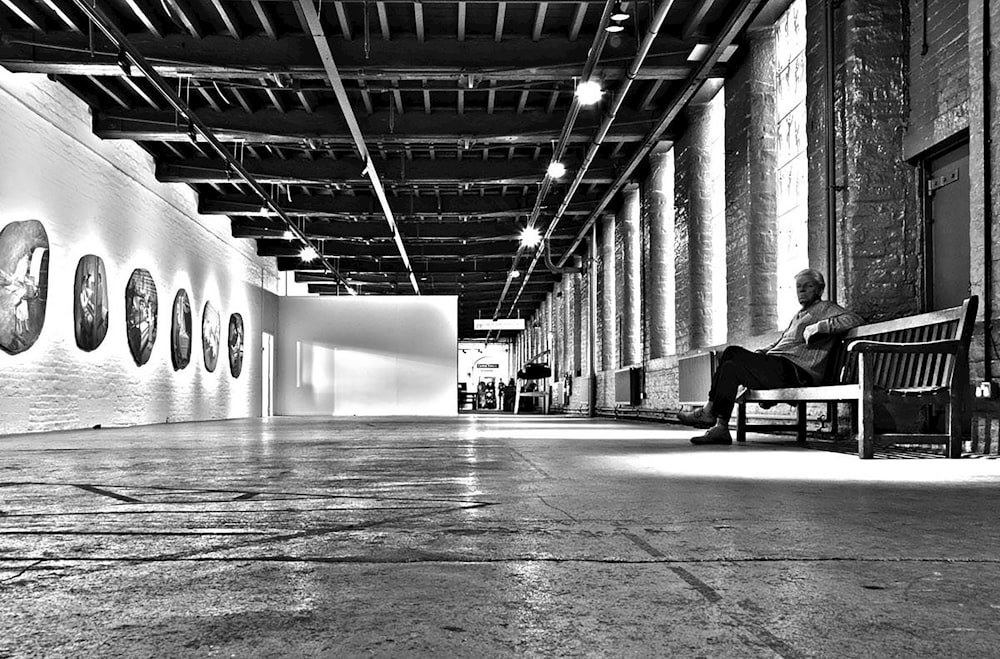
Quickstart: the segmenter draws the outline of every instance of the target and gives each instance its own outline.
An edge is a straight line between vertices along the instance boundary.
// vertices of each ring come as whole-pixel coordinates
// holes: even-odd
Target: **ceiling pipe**
[[[629,179],[633,172],[653,148],[663,133],[705,82],[724,51],[749,22],[760,8],[768,0],[742,0],[731,14],[703,60],[696,67],[688,78],[683,90],[674,98],[623,169],[610,186],[596,208],[590,215],[566,252],[558,261],[560,265],[564,264],[585,238],[589,229],[600,216],[619,190]]]
[[[619,89],[614,95],[601,123],[597,130],[583,161],[562,202],[556,212],[543,236],[543,243],[547,245],[548,241],[584,178],[617,116],[631,87],[646,59],[668,13],[674,4],[674,0],[664,0],[658,7],[648,26],[636,54],[626,70],[626,78]],[[516,305],[538,263],[542,250],[538,251],[529,267],[511,309]],[[558,265],[552,264],[550,250],[545,250],[546,268],[555,273],[562,272],[565,259]]]
[[[315,250],[324,268],[338,280],[352,296],[358,293],[338,270],[331,265],[322,251],[322,244],[318,248],[254,177],[232,154],[205,123],[199,118],[129,40],[125,34],[104,11],[96,6],[96,0],[73,0],[79,9],[118,47],[123,55],[143,74],[171,106],[188,122],[192,137],[201,136],[252,189],[262,201],[262,205],[280,217],[290,232],[308,248]]]
[[[607,41],[609,33],[604,29],[608,22],[618,0],[607,0],[596,33],[581,74],[580,81],[591,80]],[[552,161],[560,161],[564,154],[580,111],[580,105],[575,92],[570,107],[553,151]],[[519,245],[514,257],[493,315],[494,320],[500,317],[504,301],[510,289],[513,276],[526,249],[523,245]],[[546,171],[526,226],[533,226],[540,216],[543,204],[551,188],[552,178]],[[508,314],[512,312],[526,285],[527,278],[521,286]],[[537,258],[537,253],[532,265],[532,271]],[[582,180],[582,175],[578,173],[577,178]],[[489,332],[486,338],[487,343],[490,338]],[[551,235],[551,231],[547,231],[546,236]]]
[[[364,164],[363,175],[367,175],[384,215],[415,294],[420,295],[418,283],[410,262],[384,188],[370,155],[355,114],[349,100],[318,13],[310,0],[298,0],[298,5],[302,15],[305,19],[324,66],[326,74],[348,126],[360,158]],[[390,118],[394,110],[390,107]]]

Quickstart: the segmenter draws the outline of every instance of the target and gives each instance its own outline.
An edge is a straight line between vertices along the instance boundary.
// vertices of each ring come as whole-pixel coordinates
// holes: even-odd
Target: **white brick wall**
[[[44,326],[37,342],[27,351],[13,356],[0,351],[0,434],[78,428],[256,416],[260,414],[260,327],[274,323],[262,317],[262,289],[275,292],[278,280],[273,263],[256,257],[253,242],[232,239],[227,217],[198,215],[195,195],[188,186],[156,182],[151,157],[132,142],[103,142],[92,134],[90,110],[67,90],[41,76],[0,71],[0,228],[13,221],[36,219],[44,224],[50,243],[48,300]],[[108,333],[102,344],[90,354],[77,349],[73,329],[73,284],[77,261],[90,252],[103,258],[107,269],[110,312]],[[154,278],[159,300],[157,337],[149,363],[136,367],[128,349],[124,321],[125,286],[133,269],[146,268]],[[184,370],[174,372],[170,357],[171,306],[178,287],[189,291],[194,326],[191,364]],[[219,364],[214,374],[206,372],[201,351],[201,311],[208,300],[221,312],[223,333]],[[231,377],[225,345],[229,314],[241,313],[246,329],[243,373],[237,380]]]

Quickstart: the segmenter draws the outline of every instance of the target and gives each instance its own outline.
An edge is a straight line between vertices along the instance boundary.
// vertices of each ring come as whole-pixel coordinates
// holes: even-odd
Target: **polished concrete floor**
[[[661,424],[544,416],[470,415],[444,419],[278,418],[82,431],[0,438],[0,657],[1000,657],[1000,461],[979,456],[959,460],[883,453],[874,461],[860,461],[847,446],[758,436],[740,447],[692,447],[687,429]]]

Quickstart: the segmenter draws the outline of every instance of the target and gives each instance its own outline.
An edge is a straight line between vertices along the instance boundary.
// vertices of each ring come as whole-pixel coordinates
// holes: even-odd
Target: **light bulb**
[[[521,232],[520,239],[521,245],[525,247],[533,247],[539,244],[541,237],[539,230],[533,226],[528,226]]]
[[[598,82],[591,80],[580,82],[577,87],[575,93],[579,103],[582,105],[593,105],[600,101],[603,94],[603,90]]]
[[[550,177],[555,178],[559,178],[566,174],[566,169],[565,165],[558,161],[554,161],[549,164],[547,169],[547,173]]]

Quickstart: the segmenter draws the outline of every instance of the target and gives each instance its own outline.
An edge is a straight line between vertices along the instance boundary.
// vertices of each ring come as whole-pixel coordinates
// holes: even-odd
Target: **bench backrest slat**
[[[970,341],[977,307],[978,299],[974,296],[965,301],[962,306],[856,327],[846,333],[841,344],[831,357],[833,370],[829,372],[840,375],[834,380],[843,383],[857,383],[857,359],[848,359],[846,347],[852,340],[859,339],[906,343],[951,339],[959,339],[967,350]],[[906,353],[902,354],[881,354],[876,357],[874,377],[877,387],[900,388],[919,386],[949,386],[955,367],[955,357],[951,355]]]

